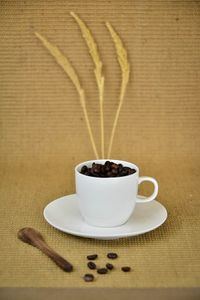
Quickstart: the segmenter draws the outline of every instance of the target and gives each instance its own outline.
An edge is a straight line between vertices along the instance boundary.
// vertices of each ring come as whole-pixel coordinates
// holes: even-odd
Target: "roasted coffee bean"
[[[130,272],[131,270],[132,269],[128,266],[125,266],[120,269],[124,272]]]
[[[92,173],[92,176],[95,177],[100,177],[100,174],[96,173]]]
[[[123,171],[126,171],[127,173],[127,175],[130,169],[129,167],[123,167]]]
[[[101,170],[97,167],[99,166],[95,166],[93,169],[93,170],[95,173],[99,173],[100,171]]]
[[[88,261],[88,265],[87,263],[88,268],[92,269],[96,269],[96,264],[94,262],[90,261],[89,263]]]
[[[107,178],[106,174],[99,174],[99,177],[105,178],[106,176]]]
[[[117,164],[111,161],[106,161],[105,164],[100,164],[93,162],[91,168],[88,168],[88,167],[84,165],[81,170],[81,173],[92,177],[117,177],[130,175],[135,173],[136,171],[136,170],[129,167],[123,167],[123,165],[121,164]]]
[[[135,173],[137,171],[133,169],[129,169],[128,174],[130,175]]]
[[[106,173],[105,166],[103,164],[101,167],[101,173],[102,175]]]
[[[111,259],[115,259],[119,256],[115,253],[109,253],[108,252],[107,257]]]
[[[88,168],[85,164],[81,169],[81,173],[84,174],[88,171]]]
[[[94,281],[94,275],[92,274],[85,274],[83,278],[85,282],[90,282]]]
[[[94,255],[88,255],[87,258],[89,260],[96,260],[98,256],[97,254],[92,254]]]
[[[94,172],[99,173],[101,172],[101,166],[103,165],[100,164],[96,164],[94,168],[93,167]]]
[[[110,168],[111,162],[110,161],[106,161],[105,164],[105,166],[109,166]]]
[[[107,269],[112,270],[114,267],[112,264],[108,263],[107,262],[106,267]]]
[[[96,271],[100,274],[106,274],[108,272],[107,268],[101,268]]]
[[[89,169],[89,171],[91,175],[91,176],[95,176],[95,173],[93,168]]]
[[[127,175],[127,171],[123,169],[120,173],[120,176],[126,176]]]
[[[107,173],[107,177],[112,177],[112,172],[110,171],[108,172]]]
[[[118,165],[114,163],[112,163],[111,166],[112,169],[118,169]]]
[[[109,172],[110,170],[110,166],[105,166],[105,172]]]
[[[114,168],[113,167],[112,171],[111,171],[114,176],[118,174],[118,170]]]
[[[87,172],[83,175],[92,176],[91,172],[89,171],[85,171]]]
[[[122,164],[119,164],[118,167],[118,172],[120,173],[123,169],[123,168]]]

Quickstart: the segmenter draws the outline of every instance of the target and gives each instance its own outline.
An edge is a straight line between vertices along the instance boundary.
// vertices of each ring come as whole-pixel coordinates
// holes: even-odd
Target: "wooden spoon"
[[[66,260],[58,254],[52,249],[48,246],[44,240],[44,239],[40,233],[41,232],[36,231],[35,229],[26,227],[27,228],[22,228],[18,233],[18,238],[24,242],[29,244],[37,248],[54,261],[60,268],[66,272],[70,272],[73,270],[73,266]]]

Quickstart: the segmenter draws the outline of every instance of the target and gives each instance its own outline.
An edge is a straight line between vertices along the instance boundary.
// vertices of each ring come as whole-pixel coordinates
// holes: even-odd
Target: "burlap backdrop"
[[[120,257],[116,263],[116,268],[126,263],[134,269],[130,274],[125,274],[116,269],[111,275],[99,276],[92,286],[101,287],[195,287],[199,285],[199,159],[199,98],[200,94],[199,75],[200,60],[199,17],[199,1],[148,1],[142,0],[105,1],[80,0],[56,1],[16,1],[1,1],[0,85],[1,163],[1,218],[1,278],[0,285],[14,287],[67,287],[86,286],[81,277],[86,272],[85,259],[86,254],[97,252],[100,256],[99,263],[104,263],[106,251],[117,251]],[[68,14],[72,9],[86,21],[97,40],[104,64],[105,84],[105,121],[107,145],[118,100],[120,79],[120,71],[110,37],[103,22],[109,20],[122,37],[127,49],[131,65],[131,77],[116,133],[111,157],[134,162],[140,166],[142,175],[155,176],[161,185],[158,200],[165,205],[169,213],[169,218],[163,226],[152,232],[141,236],[115,241],[101,241],[79,238],[62,233],[52,228],[44,221],[42,213],[47,203],[61,196],[74,192],[74,179],[73,168],[78,162],[94,158],[76,91],[63,71],[34,35],[34,31],[38,31],[59,47],[69,58],[79,73],[87,93],[87,105],[96,140],[99,148],[99,114],[97,92],[93,71],[93,65],[76,23]],[[64,273],[36,249],[20,242],[16,236],[18,229],[25,226],[31,226],[41,231],[48,243],[74,264],[76,271],[71,274]],[[147,195],[151,190],[151,186],[144,185],[143,192]]]

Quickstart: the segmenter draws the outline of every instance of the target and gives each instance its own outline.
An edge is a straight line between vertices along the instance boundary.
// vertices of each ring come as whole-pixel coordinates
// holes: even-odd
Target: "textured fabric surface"
[[[116,268],[112,273],[105,276],[98,275],[93,287],[196,287],[200,285],[199,262],[199,179],[199,153],[200,141],[199,137],[200,53],[199,22],[200,6],[198,1],[147,1],[143,0],[97,1],[59,1],[48,0],[24,1],[1,1],[0,18],[0,168],[1,205],[0,218],[1,249],[0,287],[92,287],[82,280],[83,274],[87,271],[85,256],[92,253],[99,253],[98,265],[104,265],[107,251],[116,251],[120,258],[115,262]],[[94,158],[77,93],[66,75],[34,35],[34,31],[40,32],[65,53],[79,73],[87,94],[87,106],[96,141],[100,150],[98,95],[94,78],[92,62],[78,28],[69,13],[72,10],[79,14],[88,24],[98,43],[104,64],[105,84],[105,113],[106,147],[108,143],[119,94],[120,72],[111,40],[103,22],[109,20],[122,37],[127,49],[131,65],[131,77],[118,125],[111,158],[132,161],[140,167],[140,174],[152,176],[158,179],[160,187],[158,201],[165,205],[169,213],[169,217],[166,223],[155,231],[137,237],[112,241],[102,241],[79,238],[62,233],[51,227],[43,220],[43,208],[52,200],[75,191],[74,180],[74,167],[77,163]],[[17,231],[24,226],[33,227],[41,232],[50,246],[73,263],[76,270],[70,274],[64,273],[46,257],[36,249],[23,243],[17,239]],[[123,265],[129,265],[134,269],[130,274],[123,273],[118,269]],[[144,183],[140,192],[147,194],[151,192],[152,187]]]

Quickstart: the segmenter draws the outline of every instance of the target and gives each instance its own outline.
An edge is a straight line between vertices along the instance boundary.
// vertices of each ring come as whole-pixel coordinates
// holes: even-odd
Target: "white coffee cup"
[[[124,166],[132,168],[137,171],[133,174],[121,177],[109,177],[105,178],[88,176],[80,173],[81,169],[84,165],[91,167],[93,162],[103,164],[107,161],[102,159],[100,160],[94,160],[83,162],[75,167],[76,191],[79,203],[80,213],[87,223],[94,226],[105,227],[110,227],[119,226],[125,223],[133,213],[136,203],[146,203],[154,200],[158,193],[158,183],[154,178],[145,176],[139,177],[139,168],[134,164],[129,162],[118,160],[109,160],[117,164],[121,164]],[[151,181],[154,185],[154,191],[152,195],[144,199],[138,198],[138,185],[144,181]]]

